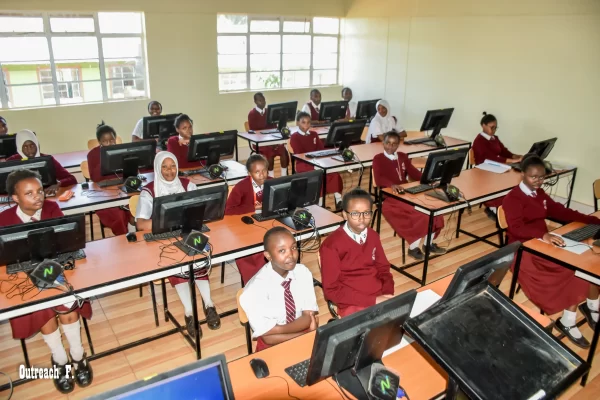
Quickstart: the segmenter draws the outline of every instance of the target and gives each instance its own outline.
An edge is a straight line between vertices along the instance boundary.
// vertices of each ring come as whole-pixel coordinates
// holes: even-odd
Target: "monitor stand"
[[[127,178],[132,177],[137,177],[138,173],[139,158],[137,157],[127,157],[123,159],[123,183]]]
[[[455,202],[459,200],[460,190],[455,186],[450,184],[453,174],[452,168],[451,168],[446,164],[442,166],[443,170],[441,179],[438,186],[431,191],[426,192],[425,195],[431,197],[441,200],[447,203]]]
[[[45,259],[53,259],[57,258],[56,241],[54,238],[54,229],[50,227],[29,232],[27,236],[29,249],[30,249],[30,258],[31,264],[37,264],[41,262]]]
[[[280,217],[276,218],[277,221],[287,226],[296,231],[300,231],[305,230],[310,228],[310,226],[299,223],[294,221],[292,217],[289,214],[288,216]]]

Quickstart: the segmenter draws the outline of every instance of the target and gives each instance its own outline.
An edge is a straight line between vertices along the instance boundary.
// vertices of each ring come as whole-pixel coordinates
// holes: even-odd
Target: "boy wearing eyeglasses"
[[[341,318],[391,298],[394,293],[394,281],[390,269],[390,264],[387,259],[378,233],[370,228],[373,202],[371,195],[362,189],[356,188],[343,195],[342,203],[343,209],[342,213],[346,223],[334,232],[321,244],[320,252],[322,281],[325,297],[336,304],[338,308],[338,313]]]

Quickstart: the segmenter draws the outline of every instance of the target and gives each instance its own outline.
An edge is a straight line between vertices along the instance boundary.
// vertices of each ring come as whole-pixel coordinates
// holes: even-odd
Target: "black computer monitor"
[[[206,160],[206,167],[220,163],[219,162],[221,156],[233,156],[237,137],[238,130],[227,130],[229,131],[216,132],[204,134],[193,135],[190,140],[188,151],[188,161],[192,162],[195,161]]]
[[[482,282],[487,281],[491,284],[497,287],[499,286],[513,262],[515,255],[521,244],[520,242],[514,242],[509,245],[470,262],[458,268],[450,284],[441,299],[441,301],[445,301],[462,293],[474,286]]]
[[[286,123],[295,121],[297,110],[298,101],[292,101],[290,102],[269,104],[267,108],[267,125],[278,125],[278,129],[280,129],[288,124]]]
[[[170,371],[162,373],[147,379],[143,379],[110,391],[91,397],[90,400],[116,399],[130,400],[137,399],[187,399],[191,398],[233,400],[234,396],[225,356],[221,354],[211,357],[196,361]]]
[[[332,101],[330,102],[322,102],[320,105],[319,117],[319,121],[327,121],[331,122],[342,119],[346,118],[346,114],[348,107],[348,101]]]
[[[431,130],[433,131],[429,138],[434,139],[440,133],[442,129],[447,127],[454,110],[454,108],[447,108],[449,109],[429,110],[427,111],[420,130],[423,131],[427,131]]]
[[[156,116],[143,117],[143,139],[153,139],[168,140],[169,137],[177,135],[174,123],[175,119],[181,114],[179,113],[175,114],[171,114]]]
[[[456,149],[430,153],[427,160],[421,179],[421,184],[432,184],[439,181],[437,188],[432,191],[426,193],[426,195],[448,202],[457,201],[460,193],[458,189],[450,184],[453,177],[458,177],[460,174],[468,154],[468,149]]]
[[[0,135],[0,159],[9,157],[13,155],[18,153],[16,146],[16,135]]]
[[[156,153],[157,143],[153,140],[145,140],[141,141],[113,145],[111,146],[100,146],[101,176],[113,176],[121,172],[124,180],[131,176],[137,176],[139,169],[144,168],[153,168],[154,160]]]
[[[307,384],[312,385],[331,376],[335,376],[340,385],[359,399],[370,398],[366,396],[372,364],[381,362],[384,351],[400,343],[404,332],[402,325],[409,316],[417,294],[415,289],[409,291],[363,310],[321,326],[317,329],[307,375]]]
[[[262,217],[280,216],[277,220],[287,226],[295,230],[301,230],[308,227],[295,223],[289,214],[297,208],[317,204],[319,199],[322,188],[323,176],[323,170],[319,170],[298,173],[273,179],[267,179],[264,184],[263,190],[262,213]]]
[[[357,109],[356,113],[355,118],[360,119],[365,119],[369,122],[377,113],[376,104],[381,99],[374,99],[376,100],[371,100],[359,101],[357,104]]]
[[[366,120],[353,120],[349,121],[342,121],[333,123],[330,128],[326,140],[326,145],[333,146],[340,144],[339,148],[348,148],[351,144],[360,143],[363,131],[366,124]]]
[[[40,262],[44,259],[54,259],[60,254],[76,251],[85,248],[86,238],[85,231],[86,227],[84,214],[78,214],[35,222],[4,227],[0,228],[0,265],[7,265],[25,261]]]
[[[534,143],[531,147],[527,154],[534,154],[538,156],[543,160],[547,158],[550,153],[555,145],[557,138],[552,138],[546,140]]]
[[[0,193],[7,193],[6,182],[8,175],[12,172],[17,170],[26,169],[36,171],[41,175],[43,187],[47,187],[56,183],[56,178],[54,164],[51,156],[43,156],[30,159],[9,161],[0,163]]]

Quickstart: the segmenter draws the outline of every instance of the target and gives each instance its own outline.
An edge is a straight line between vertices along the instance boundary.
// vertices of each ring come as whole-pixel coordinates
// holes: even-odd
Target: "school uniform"
[[[289,271],[285,279],[275,271],[269,261],[249,281],[240,297],[240,304],[246,313],[253,332],[253,337],[257,339],[256,352],[260,351],[271,346],[264,343],[262,336],[278,325],[285,325],[302,316],[303,311],[319,311],[314,290],[312,274],[308,268],[302,264],[297,264],[293,270]],[[285,287],[289,285],[292,301],[291,305],[288,297],[286,298]]]
[[[503,144],[499,138],[495,135],[492,136],[482,132],[474,139],[472,147],[476,165],[482,164],[486,159],[504,164],[508,158],[513,158],[514,156]],[[504,197],[502,197],[485,202],[484,205],[488,207],[494,207],[496,208],[502,205]]]
[[[575,276],[574,271],[542,258],[538,257],[527,252],[523,252],[519,272],[518,280],[524,292],[530,300],[548,314],[553,314],[580,303],[587,297],[589,283]],[[516,241],[525,242],[531,239],[541,239],[548,231],[545,219],[554,218],[567,222],[582,222],[588,224],[600,224],[600,219],[574,211],[553,200],[541,189],[532,192],[525,184],[521,183],[506,195],[502,203],[508,226],[508,235],[509,243]]]
[[[398,235],[403,238],[409,243],[413,243],[426,236],[428,232],[429,216],[414,209],[414,207],[392,197],[388,197],[383,201],[382,208],[382,214]],[[422,173],[413,166],[409,158],[405,153],[399,152],[394,155],[389,155],[384,152],[374,156],[372,167],[375,181],[379,188],[387,188],[393,185],[400,185],[408,183],[408,178],[417,181],[421,179]],[[434,217],[433,233],[437,236],[444,226],[444,220],[442,216]]]
[[[65,169],[53,156],[41,153],[39,156],[50,156],[52,160],[54,166],[57,183],[58,183],[60,187],[72,186],[77,184],[76,178]],[[15,154],[7,159],[6,161],[20,160],[25,159],[21,155]]]
[[[180,136],[171,136],[167,142],[167,150],[176,156],[179,168],[198,168],[203,164],[199,161],[189,162],[188,157],[189,145],[181,145],[179,142]]]
[[[58,314],[52,308],[48,308],[10,319],[12,334],[14,339],[25,339],[30,337],[39,332],[44,325]],[[56,202],[45,200],[41,209],[31,217],[23,213],[17,205],[5,210],[0,213],[0,226],[9,226],[61,217],[63,214]],[[76,311],[88,320],[92,317],[92,309],[90,303],[86,301],[82,306],[71,309],[73,303],[67,304],[63,306],[55,307],[58,311],[63,312]]]
[[[387,110],[387,114],[384,118],[378,111],[369,124],[367,137],[366,138],[366,143],[371,143],[380,142],[379,136],[391,131],[401,132],[405,130],[398,122],[397,118],[391,115],[391,109],[388,102],[384,100],[380,100],[376,105],[376,111],[380,105],[384,106]]]
[[[320,105],[316,105],[312,100],[310,101],[304,105],[301,111],[307,113],[311,115],[311,120],[315,121],[319,121]]]
[[[137,122],[132,133],[132,137],[134,136],[140,138],[138,139],[143,139],[143,118],[140,118]]]
[[[359,234],[352,233],[347,222],[326,238],[319,251],[321,262],[321,269],[322,281],[325,297],[336,304],[338,308],[338,314],[343,317],[366,308],[375,304],[379,295],[394,295],[394,280],[390,270],[390,264],[386,256],[379,236],[376,231],[368,227]]]
[[[346,112],[346,118],[356,118],[357,104],[358,103],[351,101],[349,103],[348,101],[348,106]]]
[[[294,152],[300,154],[326,149],[325,148],[317,133],[311,130],[307,133],[302,132],[299,130],[290,136],[290,144]],[[327,194],[336,193],[341,193],[343,189],[343,184],[341,176],[337,173],[333,173],[331,174],[326,174],[325,176],[327,180]],[[296,172],[300,173],[314,170],[316,168],[301,160],[296,160]]]
[[[267,124],[267,109],[262,110],[255,106],[248,114],[248,121],[249,129],[256,131],[277,128],[277,125],[273,124]],[[284,145],[276,145],[272,146],[259,146],[259,153],[268,159],[268,160],[278,156],[283,157],[287,156],[287,151]],[[252,148],[255,152],[255,147],[253,144]]]

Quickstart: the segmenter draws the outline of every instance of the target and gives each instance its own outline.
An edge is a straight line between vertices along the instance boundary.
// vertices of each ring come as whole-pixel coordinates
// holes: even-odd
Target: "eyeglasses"
[[[489,126],[490,130],[495,131],[498,129],[498,126]]]
[[[373,215],[373,211],[357,212],[352,212],[346,211],[346,213],[351,219],[356,220],[360,219],[361,215],[363,219],[370,219]]]

